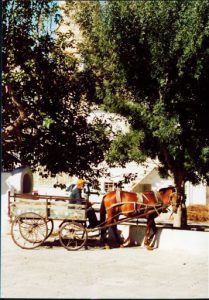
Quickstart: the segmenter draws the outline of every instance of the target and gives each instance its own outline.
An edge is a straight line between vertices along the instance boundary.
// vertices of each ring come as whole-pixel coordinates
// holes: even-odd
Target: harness
[[[154,192],[157,203],[155,204],[147,204],[143,203],[143,197],[144,197],[148,200],[147,196],[145,194],[141,193],[134,193],[137,197],[137,201],[130,201],[122,202],[121,196],[121,192],[118,188],[118,190],[116,190],[116,203],[111,205],[110,207],[105,209],[107,210],[127,204],[133,204],[135,208],[130,211],[125,211],[125,213],[135,213],[134,217],[137,218],[137,224],[138,222],[138,218],[142,218],[143,217],[148,219],[148,216],[155,212],[159,216],[162,211],[163,213],[164,207],[163,202],[161,196],[159,192],[155,193]],[[111,217],[111,222],[113,221],[122,214],[124,213],[122,212],[118,212],[112,216]],[[124,218],[115,224],[119,224],[123,222],[121,221],[127,220],[125,221],[132,219],[133,215]],[[169,203],[171,206],[172,202],[172,196],[177,192],[174,192],[170,195],[169,199]],[[100,226],[103,224],[107,224],[105,220],[104,223],[100,224]],[[169,207],[165,206],[166,210]],[[106,225],[107,227],[112,226],[110,225]],[[138,209],[137,205],[138,203],[139,207]]]
[[[143,195],[147,198],[143,193],[136,193],[137,197],[138,203],[143,204]]]
[[[145,210],[149,208],[153,208],[156,212],[159,216],[160,214],[158,210],[156,209],[159,208],[162,206],[162,201],[159,201],[159,194],[155,193],[154,192],[156,200],[157,198],[157,203],[155,204],[144,204],[143,201],[143,197],[144,197],[148,200],[149,200],[145,194],[143,193],[135,193],[137,197],[137,201],[132,201],[122,202],[121,195],[121,190],[117,189],[116,192],[116,203],[107,208],[107,210],[127,204],[132,204],[134,205],[134,209],[130,211],[126,211],[126,213],[128,213],[133,212],[138,213],[142,210]],[[137,207],[137,203],[138,205],[139,203],[141,208],[138,211]]]
[[[116,189],[116,201],[117,203],[121,203],[122,202],[121,197],[121,191],[118,189]]]

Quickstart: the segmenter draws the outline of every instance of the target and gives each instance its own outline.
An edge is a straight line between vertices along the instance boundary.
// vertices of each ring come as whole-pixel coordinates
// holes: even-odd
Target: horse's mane
[[[161,192],[163,192],[169,189],[172,189],[174,192],[175,188],[174,186],[167,186],[169,187],[162,188],[158,191]]]

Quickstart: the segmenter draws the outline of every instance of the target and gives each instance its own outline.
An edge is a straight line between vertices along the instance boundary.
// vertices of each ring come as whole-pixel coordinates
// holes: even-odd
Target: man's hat
[[[84,186],[85,182],[83,179],[78,179],[76,184],[78,187],[83,186]]]

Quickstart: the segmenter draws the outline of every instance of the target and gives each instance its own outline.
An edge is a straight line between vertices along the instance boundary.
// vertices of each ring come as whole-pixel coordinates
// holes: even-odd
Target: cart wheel
[[[52,219],[48,219],[50,220],[47,220],[47,223],[48,233],[46,238],[47,240],[52,233],[54,228],[54,223]]]
[[[85,228],[82,224],[75,222],[66,222],[68,223],[64,223],[60,229],[59,233],[59,237],[61,245],[65,247],[68,250],[77,250],[81,248],[86,244],[87,238],[87,232]]]
[[[47,224],[45,219],[38,214],[31,212],[27,213],[24,213],[16,217],[14,221],[12,222],[11,233],[13,241],[21,248],[24,249],[32,249],[36,248],[42,244],[46,239],[48,234],[48,229]]]

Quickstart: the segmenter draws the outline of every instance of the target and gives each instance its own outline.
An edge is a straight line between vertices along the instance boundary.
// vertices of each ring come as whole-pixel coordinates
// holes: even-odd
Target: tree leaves
[[[169,170],[173,173],[176,184],[180,185],[189,180],[195,183],[201,180],[209,181],[206,160],[201,159],[201,165],[199,158],[204,156],[201,151],[209,146],[209,126],[207,126],[209,89],[208,85],[209,75],[208,59],[209,39],[209,1],[133,1],[108,1],[103,4],[97,1],[76,2],[76,19],[84,37],[81,52],[84,56],[86,68],[90,68],[96,81],[96,94],[100,102],[105,106],[108,111],[117,113],[127,118],[131,126],[130,133],[123,136],[119,135],[117,140],[112,145],[107,159],[112,163],[116,161],[122,164],[132,159],[138,161],[147,157],[158,158],[161,164],[160,170],[163,175],[168,174]],[[140,136],[140,142],[136,137],[138,132]]]
[[[26,1],[8,0],[3,5],[3,84],[4,93],[3,114],[3,136],[4,140],[3,149],[3,168],[8,169],[14,168],[17,162],[15,155],[22,164],[30,165],[34,170],[43,165],[45,169],[42,175],[46,176],[50,171],[54,174],[62,171],[75,175],[96,176],[95,167],[103,160],[105,151],[108,147],[109,141],[105,131],[105,125],[100,121],[90,124],[87,119],[91,111],[90,101],[95,91],[92,85],[92,79],[91,72],[80,69],[78,58],[71,54],[65,52],[68,47],[73,47],[73,35],[71,31],[64,33],[55,36],[51,25],[53,18],[58,25],[61,20],[56,3],[48,0],[30,0]]]

